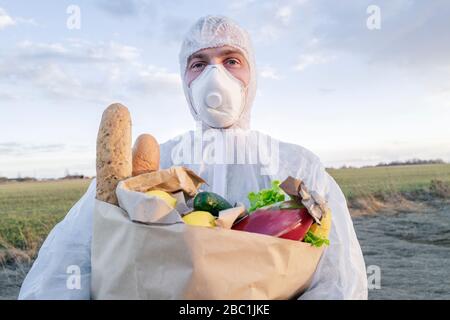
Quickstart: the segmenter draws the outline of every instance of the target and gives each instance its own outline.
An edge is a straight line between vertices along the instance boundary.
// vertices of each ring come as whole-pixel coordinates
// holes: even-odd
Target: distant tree
[[[387,163],[382,162],[376,165],[376,167],[392,166],[411,165],[415,165],[434,164],[445,164],[446,162],[441,159],[422,160],[417,158],[414,158],[409,160],[403,161],[394,161]]]

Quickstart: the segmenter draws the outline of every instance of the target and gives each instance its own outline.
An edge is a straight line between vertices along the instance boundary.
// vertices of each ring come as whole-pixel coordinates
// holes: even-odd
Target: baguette
[[[130,114],[127,108],[120,104],[111,104],[103,113],[97,137],[96,164],[97,177],[96,186],[96,198],[114,205],[118,205],[118,201],[116,195],[116,188],[119,181],[131,176],[132,172],[131,127],[131,119]]]
[[[158,171],[160,166],[160,149],[159,145],[157,141],[152,135],[148,134],[141,134],[136,140],[133,148],[132,157],[132,176],[136,176],[145,173],[151,172]]]

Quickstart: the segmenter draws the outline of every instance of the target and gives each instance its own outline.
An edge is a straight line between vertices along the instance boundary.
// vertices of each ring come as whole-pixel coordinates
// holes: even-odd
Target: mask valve
[[[207,106],[211,108],[217,108],[221,106],[222,104],[222,97],[220,93],[216,92],[209,93],[206,97],[205,101]]]

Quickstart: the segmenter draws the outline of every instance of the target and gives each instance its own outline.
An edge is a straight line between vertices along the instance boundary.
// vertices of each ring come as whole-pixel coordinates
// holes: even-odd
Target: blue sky
[[[146,132],[153,134],[161,142],[194,127],[182,90],[178,66],[178,52],[184,32],[201,16],[208,14],[222,14],[233,18],[249,31],[254,43],[258,76],[258,92],[253,108],[252,127],[282,140],[300,144],[318,154],[326,166],[361,165],[414,158],[441,158],[450,162],[450,3],[444,0],[426,1],[399,0],[379,1],[242,1],[159,1],[131,0],[49,1],[0,1],[0,176],[17,176],[56,177],[64,175],[67,171],[95,175],[95,141],[102,110],[111,103],[118,101],[128,106],[133,118],[133,136]],[[369,30],[366,25],[367,7],[372,4],[381,8],[381,29]],[[66,27],[68,5],[78,5],[81,11],[81,30],[71,30]]]

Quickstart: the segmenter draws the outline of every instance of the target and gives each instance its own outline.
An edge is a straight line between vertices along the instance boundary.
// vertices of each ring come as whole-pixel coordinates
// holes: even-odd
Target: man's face
[[[247,86],[250,80],[250,72],[249,65],[243,54],[237,49],[230,46],[221,46],[223,47],[212,48],[208,48],[200,50],[191,55],[188,60],[187,67],[185,75],[185,79],[188,86],[189,87],[192,81],[196,79],[200,75],[207,65],[214,64],[221,64],[236,78],[240,80]]]

